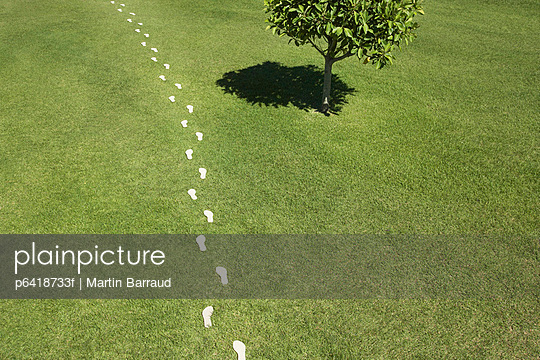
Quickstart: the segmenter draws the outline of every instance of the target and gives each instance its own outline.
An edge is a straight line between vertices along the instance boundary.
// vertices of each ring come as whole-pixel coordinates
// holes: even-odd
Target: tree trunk
[[[329,57],[325,57],[324,83],[323,88],[323,99],[322,103],[321,112],[327,114],[329,110],[330,106],[331,81],[332,79],[332,71],[333,59]]]

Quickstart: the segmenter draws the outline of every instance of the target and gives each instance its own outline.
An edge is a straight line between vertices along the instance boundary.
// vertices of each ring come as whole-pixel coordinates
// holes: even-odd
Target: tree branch
[[[310,43],[321,55],[326,56],[322,50],[309,38],[308,39],[308,40]]]
[[[350,51],[345,54],[339,57],[333,59],[333,62],[336,62],[344,59],[353,55]]]
[[[328,41],[329,45],[328,52],[327,54],[332,58],[334,57],[334,53],[337,46],[337,39],[330,37],[327,36]]]

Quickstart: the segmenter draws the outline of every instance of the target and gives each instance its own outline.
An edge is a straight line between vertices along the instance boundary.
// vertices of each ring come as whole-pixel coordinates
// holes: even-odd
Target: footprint
[[[175,84],[175,85],[178,89],[182,89],[182,85],[178,83]]]
[[[142,23],[138,23],[139,26],[142,26],[144,24]],[[134,13],[133,15],[135,15]]]
[[[244,343],[240,341],[236,340],[233,343],[233,349],[237,352],[238,356],[238,360],[245,360],[245,352],[246,348]]]
[[[196,194],[196,190],[194,189],[190,189],[189,191],[188,189],[188,193],[194,201],[195,199],[196,201],[197,197],[195,194]]]
[[[132,19],[127,19],[127,21],[131,23],[132,21]]]
[[[140,29],[135,29],[135,33],[136,32],[140,33]]]
[[[221,283],[224,285],[228,284],[227,270],[223,267],[218,266],[217,268],[216,266],[216,272],[221,278]]]
[[[166,81],[166,79],[164,75],[160,75],[159,78],[164,81]]]
[[[204,168],[199,168],[200,176],[201,179],[205,179],[206,177],[207,170]]]
[[[196,239],[197,244],[199,245],[200,251],[206,251],[207,249],[205,245],[205,243],[206,239],[204,235],[199,235]]]
[[[203,133],[199,132],[197,132],[195,133],[198,139],[198,141],[202,141],[203,137]]]
[[[146,42],[141,42],[142,47],[143,46],[146,46]]]
[[[158,52],[157,48],[151,48],[151,50],[157,53]]]
[[[208,328],[212,326],[211,318],[211,314],[212,316],[214,310],[212,306],[208,306],[203,310],[202,314],[204,322],[204,327]]]
[[[182,120],[184,121],[181,121],[182,126],[185,128],[187,127],[187,122],[189,121],[186,120]]]
[[[144,34],[144,36],[148,38],[149,36],[149,34]]]
[[[186,153],[185,151],[188,160],[191,160],[192,158],[193,151],[192,149],[188,149],[187,151],[186,149]]]
[[[122,9],[116,9],[120,12],[122,12]]]
[[[170,96],[169,99],[171,102],[175,102],[175,96]]]
[[[194,106],[190,105],[185,106],[187,107],[189,113],[193,113],[193,107]]]
[[[204,214],[207,218],[208,222],[212,223],[213,221],[213,214],[210,210],[206,210],[205,209]]]
[[[168,64],[163,64],[166,69],[169,69],[170,67],[170,65]]]
[[[157,62],[157,58],[155,57],[151,57],[151,61],[152,60],[155,62]]]

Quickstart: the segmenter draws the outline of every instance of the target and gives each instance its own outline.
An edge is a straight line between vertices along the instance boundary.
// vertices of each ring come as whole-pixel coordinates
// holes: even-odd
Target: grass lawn
[[[262,1],[130,0],[121,14],[111,2],[54,0],[36,2],[3,0],[0,9],[0,233],[281,234],[458,234],[505,235],[507,251],[518,253],[527,248],[528,276],[540,275],[538,199],[539,79],[540,8],[536,1],[426,0],[418,39],[398,54],[394,65],[379,71],[351,59],[335,64],[337,110],[329,118],[312,111],[321,96],[322,58],[313,48],[297,48],[266,31]],[[0,301],[0,358],[138,358],[233,359],[232,340],[245,341],[249,359],[463,358],[536,358],[540,352],[540,302],[514,299],[458,299],[266,300],[50,300]],[[207,304],[215,306],[214,327],[204,330],[200,313]],[[132,17],[150,37],[145,39],[126,18]],[[210,225],[202,213],[207,207],[214,212],[215,222]],[[193,161],[186,161],[184,151],[191,146],[195,151]],[[200,165],[208,169],[207,180],[197,179]],[[195,187],[199,198],[195,203],[186,192]],[[194,131],[204,132],[204,141],[197,142]],[[194,105],[194,114],[187,114],[186,104]],[[513,243],[512,238],[525,235],[526,240]],[[188,118],[189,132],[179,122]],[[174,93],[177,101],[173,105],[167,98]],[[157,77],[166,74],[165,84]]]

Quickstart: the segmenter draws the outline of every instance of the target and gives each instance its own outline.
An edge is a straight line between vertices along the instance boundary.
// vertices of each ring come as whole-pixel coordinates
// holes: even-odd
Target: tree
[[[325,58],[323,97],[321,111],[327,113],[330,107],[330,98],[332,71],[332,67],[335,62],[354,56],[366,63],[372,63],[379,69],[392,62],[393,57],[392,52],[396,46],[400,48],[403,41],[407,44],[417,35],[413,32],[419,26],[413,19],[415,15],[424,13],[420,4],[421,0],[265,0],[264,4],[270,25],[266,29],[273,29],[274,34],[289,36],[296,46],[310,44]]]

